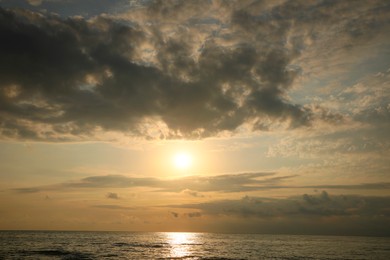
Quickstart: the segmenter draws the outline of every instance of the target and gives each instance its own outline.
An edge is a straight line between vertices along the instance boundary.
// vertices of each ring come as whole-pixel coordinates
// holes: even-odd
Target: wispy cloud
[[[130,207],[115,205],[106,204],[102,205],[95,205],[92,207],[97,208],[113,210],[133,210],[138,209],[134,207]]]
[[[96,189],[101,188],[132,188],[143,187],[152,188],[156,191],[163,192],[180,192],[195,197],[204,197],[203,192],[224,192],[222,193],[245,192],[278,189],[327,189],[360,190],[386,190],[390,188],[390,183],[386,182],[376,183],[368,183],[349,185],[338,184],[310,185],[303,186],[301,185],[292,185],[286,184],[291,179],[297,177],[296,175],[276,176],[276,173],[242,173],[237,174],[210,176],[206,177],[202,176],[193,176],[173,179],[145,178],[129,177],[121,175],[91,176],[78,181],[62,183],[48,186],[19,188],[13,190],[22,193],[33,193],[48,190]],[[112,199],[119,199],[118,194],[109,192],[106,197]]]
[[[200,193],[199,192],[188,189],[184,189],[186,190],[180,191],[184,194],[186,194],[193,197],[203,197],[205,196]]]

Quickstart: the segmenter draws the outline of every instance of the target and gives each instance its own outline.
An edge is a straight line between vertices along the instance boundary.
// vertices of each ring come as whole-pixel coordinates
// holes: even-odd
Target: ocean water
[[[69,232],[47,231],[0,231],[0,259],[215,259],[346,259],[390,259],[390,238],[370,237],[313,236],[277,235],[237,234],[187,233],[143,233],[121,232]]]

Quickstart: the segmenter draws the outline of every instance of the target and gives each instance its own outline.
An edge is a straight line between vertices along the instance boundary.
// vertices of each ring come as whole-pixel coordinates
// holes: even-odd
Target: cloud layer
[[[233,215],[245,217],[255,217],[268,218],[298,216],[322,216],[326,217],[335,216],[363,216],[368,215],[374,217],[390,217],[390,211],[386,206],[389,200],[389,197],[370,197],[347,195],[334,195],[330,196],[325,190],[319,194],[313,195],[304,194],[300,197],[293,197],[285,199],[277,199],[250,197],[246,196],[239,200],[231,200],[215,201],[197,204],[178,205],[182,208],[202,209],[206,214],[229,215]]]
[[[263,173],[245,173],[224,175],[208,176],[194,176],[172,179],[163,179],[147,177],[129,177],[121,175],[90,176],[74,182],[68,182],[47,186],[19,188],[15,190],[21,193],[34,193],[42,191],[55,190],[89,189],[104,188],[132,188],[143,187],[152,188],[159,192],[179,192],[194,197],[204,197],[203,192],[220,192],[225,193],[244,192],[268,190],[281,189],[329,189],[356,190],[386,190],[390,188],[390,183],[386,182],[376,183],[368,183],[348,185],[342,184],[336,185],[332,184],[316,185],[290,185],[287,183],[298,175],[291,175],[279,176],[274,173]],[[112,199],[119,199],[118,193],[108,192],[106,197]]]
[[[388,206],[390,201],[390,197],[375,197],[351,195],[330,195],[325,191],[312,195],[307,194],[283,199],[274,199],[246,196],[239,200],[224,200],[193,204],[170,206],[176,208],[183,208],[195,210],[200,210],[201,216],[213,216],[222,219],[239,219],[240,226],[236,223],[232,222],[230,227],[225,227],[225,230],[239,232],[239,230],[247,232],[259,232],[264,233],[268,232],[277,233],[320,234],[367,235],[388,236],[390,229],[389,221],[390,217],[390,210]]]
[[[201,138],[225,132],[235,132],[245,127],[251,130],[265,130],[282,125],[291,128],[310,125],[313,118],[312,108],[292,102],[287,93],[303,70],[296,61],[306,56],[305,49],[322,35],[320,29],[330,24],[338,27],[341,39],[333,46],[368,40],[368,36],[382,31],[386,25],[382,2],[368,5],[360,1],[342,17],[330,13],[345,11],[347,3],[325,1],[321,4],[290,2],[275,5],[258,2],[231,2],[155,1],[142,8],[131,9],[116,16],[102,15],[87,19],[76,17],[63,18],[53,14],[41,14],[28,11],[0,9],[0,53],[1,57],[0,88],[0,131],[2,138],[15,138],[31,140],[61,141],[92,138],[99,133],[110,131],[149,138]],[[361,19],[352,19],[357,12],[362,12]],[[32,1],[35,5],[41,1]],[[378,21],[374,23],[374,15]]]

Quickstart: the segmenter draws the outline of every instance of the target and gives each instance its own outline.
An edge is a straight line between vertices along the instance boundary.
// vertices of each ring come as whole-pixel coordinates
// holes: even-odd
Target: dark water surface
[[[182,233],[142,233],[120,232],[73,232],[45,231],[0,231],[0,259],[390,259],[390,238],[370,237],[315,236],[273,235],[245,234]]]

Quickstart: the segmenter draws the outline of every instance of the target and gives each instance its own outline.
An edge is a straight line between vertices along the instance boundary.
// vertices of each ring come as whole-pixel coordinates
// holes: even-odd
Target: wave
[[[152,243],[150,244],[134,243],[116,242],[118,243],[114,243],[111,245],[118,247],[134,247],[151,248],[163,248],[169,246],[169,243]]]
[[[85,260],[94,259],[92,255],[90,254],[74,251],[69,251],[61,249],[43,249],[41,250],[37,250],[27,251],[23,252],[28,254],[26,255],[32,255],[51,256],[58,256],[62,258],[60,259],[78,259]]]
[[[196,234],[196,239],[177,241],[168,238],[166,233],[112,233],[90,232],[28,232],[0,231],[0,259],[79,259],[83,260],[94,259],[157,259],[220,260],[253,259],[374,259],[389,260],[390,244],[390,238],[362,237],[334,237],[320,236],[316,237],[310,236],[262,235],[243,235],[205,234]]]
[[[190,259],[207,260],[247,260],[244,258],[235,258],[217,257],[204,257],[193,255],[194,256],[185,255],[187,256],[177,257],[169,257],[157,258],[160,260],[171,259],[169,260],[176,259],[178,260],[183,259]]]

